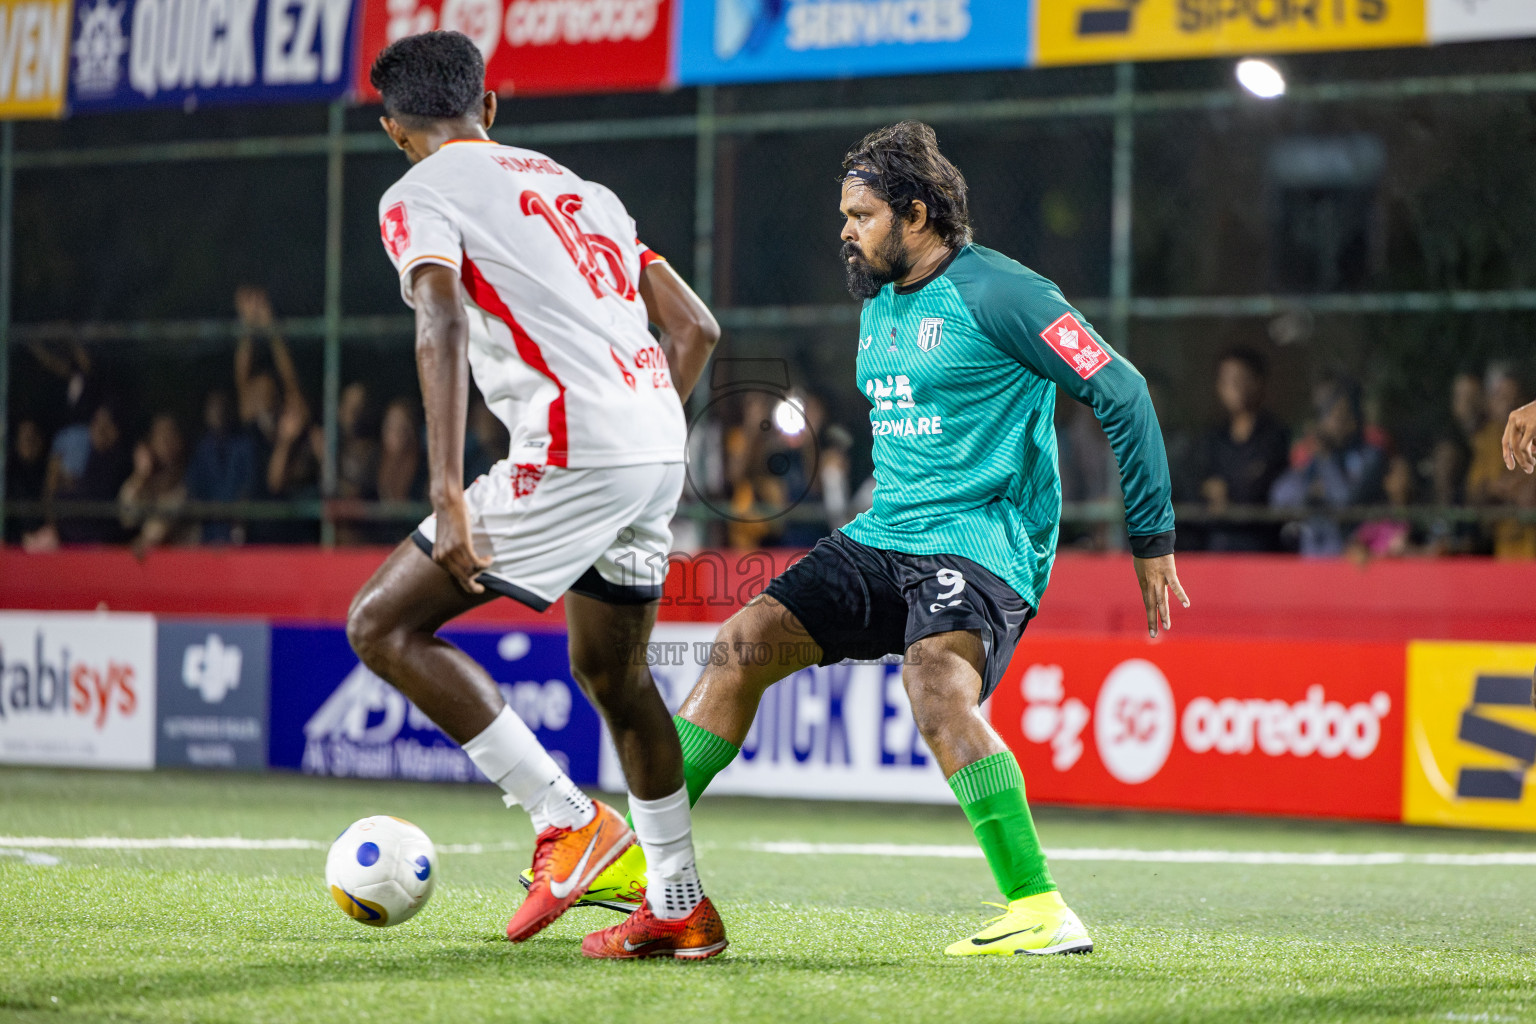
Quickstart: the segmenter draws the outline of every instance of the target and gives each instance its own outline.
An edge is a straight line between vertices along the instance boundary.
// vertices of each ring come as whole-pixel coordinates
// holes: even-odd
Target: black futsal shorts
[[[998,576],[970,559],[954,555],[912,555],[865,546],[838,531],[818,542],[809,554],[770,582],[765,592],[789,609],[823,650],[822,666],[849,660],[877,660],[893,654],[902,654],[919,639],[948,631],[975,630],[981,634],[986,656],[980,699],[985,700],[998,685],[1034,609]]]

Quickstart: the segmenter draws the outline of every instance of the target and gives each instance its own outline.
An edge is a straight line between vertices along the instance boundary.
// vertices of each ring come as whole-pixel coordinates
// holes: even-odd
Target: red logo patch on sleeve
[[[1061,316],[1042,332],[1040,336],[1054,351],[1070,364],[1080,377],[1086,381],[1111,361],[1111,355],[1095,340],[1093,336],[1070,312]]]
[[[397,202],[387,209],[381,224],[381,234],[385,246],[396,261],[400,260],[410,245],[410,234],[407,220],[405,203]]]

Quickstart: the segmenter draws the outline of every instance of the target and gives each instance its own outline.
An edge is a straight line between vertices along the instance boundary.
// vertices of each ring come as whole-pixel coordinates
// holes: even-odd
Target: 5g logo
[[[961,572],[950,569],[939,569],[936,574],[936,580],[939,586],[949,588],[937,595],[938,600],[929,606],[930,613],[937,613],[945,608],[954,607],[962,603],[958,595],[965,589],[966,582]]]

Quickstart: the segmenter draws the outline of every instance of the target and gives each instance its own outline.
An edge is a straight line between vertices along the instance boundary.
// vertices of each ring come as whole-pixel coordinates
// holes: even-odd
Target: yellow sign
[[[64,109],[72,5],[66,0],[0,0],[0,119],[59,117]]]
[[[1035,0],[1034,63],[1045,65],[1259,54],[1286,51],[1370,48],[1425,44],[1426,40],[1425,0]]]
[[[1532,674],[1536,661],[1536,645],[1415,642],[1409,644],[1404,776],[1404,821],[1415,824],[1536,830],[1536,774],[1531,770],[1536,758],[1536,709],[1532,705]]]

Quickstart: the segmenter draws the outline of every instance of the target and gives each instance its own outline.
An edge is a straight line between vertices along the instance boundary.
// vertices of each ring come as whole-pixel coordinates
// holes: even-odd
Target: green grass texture
[[[1093,933],[1097,949],[1086,956],[945,958],[943,946],[980,928],[999,898],[981,859],[770,852],[762,843],[972,844],[959,808],[705,798],[694,814],[704,884],[725,918],[732,947],[707,962],[588,962],[578,954],[581,935],[619,920],[605,909],[574,910],[536,938],[514,947],[503,939],[504,923],[523,895],[515,876],[530,860],[533,833],[522,812],[505,810],[492,788],[206,773],[122,773],[0,768],[0,837],[220,837],[310,840],[317,848],[289,850],[11,848],[0,838],[0,1022],[507,1022],[924,1021],[985,1022],[1536,1021],[1536,866],[1406,863],[1359,866],[1056,860],[1052,868],[1065,897]],[[1368,825],[1039,808],[1036,813],[1046,848],[1434,854],[1536,852],[1536,837]],[[480,852],[441,851],[436,895],[414,919],[391,929],[368,929],[342,916],[323,889],[324,847],[353,819],[380,812],[414,820],[442,847],[484,846]]]

